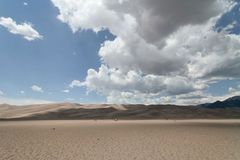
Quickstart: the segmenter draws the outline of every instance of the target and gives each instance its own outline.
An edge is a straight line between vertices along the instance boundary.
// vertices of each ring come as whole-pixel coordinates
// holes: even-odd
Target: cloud
[[[63,93],[69,93],[70,92],[67,88],[66,90],[62,90]]]
[[[23,2],[24,7],[25,6],[28,6],[28,3],[27,2]]]
[[[26,92],[22,90],[21,92],[20,90],[20,94],[24,95],[25,93]]]
[[[12,105],[26,105],[39,104],[43,104],[56,103],[52,101],[38,99],[24,98],[25,99],[21,98],[16,98],[4,97],[0,97],[0,104],[4,104],[4,103]]]
[[[98,93],[106,96],[108,102],[117,103],[160,103],[164,102],[169,103],[180,102],[184,103],[197,102],[191,97],[197,96],[201,97],[202,101],[206,101],[206,95],[213,99],[213,96],[204,93],[208,86],[214,81],[231,78],[240,78],[240,39],[239,35],[230,34],[224,31],[217,32],[214,28],[221,15],[231,10],[235,3],[230,0],[204,0],[206,1],[192,0],[181,1],[177,0],[141,0],[135,1],[125,0],[121,1],[115,0],[110,1],[104,0],[99,0],[97,3],[93,0],[52,0],[53,4],[59,9],[58,19],[69,25],[73,32],[90,29],[96,32],[107,29],[117,37],[112,41],[106,41],[101,47],[98,53],[101,59],[102,64],[98,70],[93,69],[89,69],[85,81],[81,83],[90,91],[97,91]]]
[[[32,86],[31,87],[32,91],[37,92],[44,92],[42,88],[40,86],[34,85]]]
[[[38,33],[32,26],[32,24],[28,23],[17,24],[13,19],[9,17],[5,18],[6,17],[0,17],[0,25],[6,28],[7,28],[7,29],[10,33],[23,36],[23,38],[29,41],[32,41],[37,39],[41,39],[44,37]]]
[[[120,2],[115,0],[116,1],[104,1],[105,5],[110,9],[122,14],[128,14],[132,16],[136,21],[137,25],[136,32],[145,40],[150,43],[161,43],[163,39],[164,39],[175,31],[179,28],[186,25],[193,25],[205,23],[211,17],[217,16],[220,13],[228,6],[224,1],[218,0],[203,0],[205,1],[191,0],[180,1],[176,0],[151,0],[145,1],[147,0],[132,1],[128,0]]]
[[[79,87],[83,86],[82,85],[82,83],[78,80],[73,80],[69,85],[70,88]]]
[[[106,65],[102,65],[98,72],[92,69],[88,70],[88,75],[83,85],[87,86],[89,89],[98,90],[101,92],[108,93],[113,90],[120,91],[129,91],[127,92],[135,91],[143,93],[157,93],[161,92],[163,94],[171,94],[173,95],[182,93],[189,92],[196,89],[202,89],[205,87],[201,84],[190,82],[187,78],[179,76],[167,76],[169,77],[159,75],[155,75],[147,74],[149,75],[144,75],[133,70],[131,70],[126,73],[116,69],[109,69]]]
[[[74,101],[76,99],[70,98],[66,98],[67,101]]]
[[[237,91],[237,89],[230,87],[229,86],[228,91],[229,93],[233,93]]]
[[[55,103],[55,102],[47,100],[40,99],[26,98],[14,98],[5,96],[4,92],[0,90],[0,104],[4,104],[4,103],[12,105],[27,105],[38,104],[42,104]],[[20,91],[20,94],[24,95],[25,93],[24,91]]]
[[[195,104],[193,105],[207,103],[212,103],[220,100],[221,101],[226,100],[226,99],[234,96],[238,96],[240,95],[240,91],[239,89],[231,88],[230,86],[228,93],[219,96],[215,96],[211,94],[202,92],[201,91],[197,91],[195,92],[182,95],[177,95],[174,103],[179,104],[183,104],[181,105],[187,104],[191,104],[189,105]]]

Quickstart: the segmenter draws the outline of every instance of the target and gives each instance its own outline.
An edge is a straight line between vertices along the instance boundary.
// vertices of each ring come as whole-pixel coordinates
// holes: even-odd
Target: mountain
[[[240,108],[240,96],[235,96],[230,98],[229,98],[223,101],[217,101],[213,103],[208,103],[199,105],[202,107],[213,109],[222,108]]]
[[[83,120],[92,119],[116,119],[114,120],[121,119],[207,119],[240,118],[240,108],[232,108],[228,109],[222,108],[218,108],[214,109],[205,107],[191,106],[164,105],[146,105],[138,104],[132,105],[110,104],[88,104],[62,103],[56,104],[50,104],[34,105],[22,106],[0,105],[0,120],[70,120],[85,119]]]
[[[240,101],[240,96],[233,96],[235,97],[231,97],[225,100],[226,101]]]

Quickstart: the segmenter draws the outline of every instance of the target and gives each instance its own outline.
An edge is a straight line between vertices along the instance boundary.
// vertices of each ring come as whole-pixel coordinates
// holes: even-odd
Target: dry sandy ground
[[[166,121],[162,120],[146,121],[114,121],[109,120],[105,121],[30,121],[8,122],[0,122],[0,160],[240,160],[240,120],[182,120],[174,121],[170,120]]]

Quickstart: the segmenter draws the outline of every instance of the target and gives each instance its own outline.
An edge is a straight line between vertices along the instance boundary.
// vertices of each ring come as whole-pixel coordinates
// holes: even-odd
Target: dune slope
[[[240,108],[213,108],[215,109],[193,106],[186,106],[164,105],[127,105],[105,104],[93,104],[85,105],[81,104],[65,103],[60,103],[58,104],[46,104],[38,105],[20,106],[0,105],[0,120],[45,120],[78,119],[207,119],[218,119],[227,118],[236,119],[240,118]]]

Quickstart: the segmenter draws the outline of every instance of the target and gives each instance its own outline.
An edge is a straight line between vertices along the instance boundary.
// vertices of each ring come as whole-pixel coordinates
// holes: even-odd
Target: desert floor
[[[125,121],[119,121],[103,120],[101,121],[30,121],[8,122],[0,122],[0,160],[240,160],[240,120],[175,120]]]

